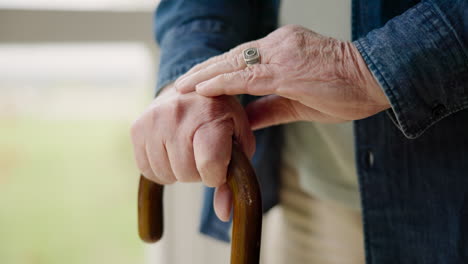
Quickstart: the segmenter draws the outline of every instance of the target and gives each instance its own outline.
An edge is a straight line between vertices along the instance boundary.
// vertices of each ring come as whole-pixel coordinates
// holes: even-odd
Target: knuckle
[[[272,74],[271,70],[266,66],[268,65],[256,65],[256,66],[248,68],[246,70],[243,74],[242,78],[248,83],[261,79],[270,77]]]
[[[162,110],[160,105],[155,105],[157,106],[153,106],[147,113],[147,122],[152,122],[153,124],[157,124],[159,121],[161,110]]]
[[[253,79],[257,79],[267,75],[266,73],[267,73],[266,67],[262,67],[261,65],[257,65],[257,67],[252,67],[251,70],[251,78]]]
[[[219,114],[217,119],[209,123],[206,128],[210,131],[211,138],[210,138],[213,142],[217,142],[222,143],[224,139],[232,135],[234,130],[234,123],[233,118],[235,113],[227,110],[226,110]],[[214,153],[207,153],[212,154],[209,159],[215,159],[219,160],[219,156]]]
[[[221,185],[225,182],[225,175],[220,174],[221,171],[226,171],[227,167],[229,163],[229,159],[227,160],[216,158],[212,158],[210,159],[206,159],[199,162],[198,169],[200,173],[201,177],[206,185],[210,187],[217,187]]]
[[[228,83],[232,81],[235,77],[236,76],[236,72],[228,72],[230,73],[225,73],[221,75],[220,79],[221,83]]]
[[[253,69],[258,67],[250,67],[240,73],[240,77],[244,82],[248,83],[252,81],[258,77],[255,69]]]
[[[304,47],[306,43],[306,37],[303,31],[291,31],[291,32],[288,36],[285,41],[287,45],[298,48]]]
[[[185,101],[178,97],[163,105],[158,106],[153,109],[152,113],[152,117],[154,124],[160,124],[163,120],[163,122],[170,121],[170,123],[178,123],[182,121],[184,117],[186,110],[186,101]]]
[[[203,182],[206,186],[211,187],[218,187],[225,183],[225,177],[222,175],[217,175],[205,173],[200,172],[203,176],[202,175]]]
[[[240,55],[237,55],[229,61],[230,66],[233,68],[238,69],[242,67],[245,63],[243,59],[242,54],[238,54]]]

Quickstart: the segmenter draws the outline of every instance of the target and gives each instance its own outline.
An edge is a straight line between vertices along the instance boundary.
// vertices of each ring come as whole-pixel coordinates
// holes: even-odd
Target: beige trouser
[[[320,200],[302,191],[298,184],[298,177],[293,169],[285,167],[282,171],[282,186],[280,192],[280,206],[272,210],[266,217],[264,224],[262,244],[262,254],[261,259],[263,264],[303,264],[307,263],[320,264],[365,264],[361,215],[359,211],[348,209],[331,201]]]

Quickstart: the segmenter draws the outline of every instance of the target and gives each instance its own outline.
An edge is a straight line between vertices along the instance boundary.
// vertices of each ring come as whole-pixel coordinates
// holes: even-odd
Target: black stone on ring
[[[260,56],[259,52],[257,48],[248,48],[244,50],[243,49],[243,54],[244,60],[247,66],[252,66],[250,65],[256,64],[260,62]]]

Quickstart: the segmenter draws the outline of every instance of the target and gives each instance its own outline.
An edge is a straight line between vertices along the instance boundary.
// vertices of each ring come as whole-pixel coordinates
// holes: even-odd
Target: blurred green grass
[[[127,121],[97,120],[40,120],[25,117],[8,119],[0,118],[0,264],[94,264],[109,263],[116,264],[143,263],[143,245],[137,238],[136,207],[137,177],[128,133],[129,125]]]

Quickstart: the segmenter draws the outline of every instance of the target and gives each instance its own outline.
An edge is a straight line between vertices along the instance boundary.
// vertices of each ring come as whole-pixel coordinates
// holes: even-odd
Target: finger
[[[230,95],[246,94],[259,95],[274,94],[276,91],[276,85],[274,76],[275,74],[275,66],[264,64],[256,64],[243,70],[219,75],[211,79],[196,85],[196,92],[204,96],[218,96],[223,94]]]
[[[140,121],[136,121],[132,126],[131,133],[131,137],[134,153],[135,160],[138,168],[141,174],[150,180],[155,181],[156,179],[149,162],[146,151],[146,147],[145,138],[143,132],[145,128]]]
[[[161,140],[156,137],[152,137],[146,145],[146,154],[154,176],[153,181],[162,184],[171,184],[175,182],[176,178],[173,172],[168,158],[166,149]]]
[[[203,69],[208,67],[208,66],[230,58],[233,58],[237,56],[242,53],[243,50],[247,48],[254,47],[260,48],[261,41],[256,40],[254,41],[248,42],[240,45],[234,48],[229,51],[219,55],[211,58],[194,66],[187,72],[178,78],[175,83],[177,87],[179,82],[182,82],[182,80],[191,75]]]
[[[232,121],[228,120],[215,123],[213,122],[206,125],[202,126],[194,133],[193,144],[196,166],[204,184],[210,187],[216,187],[220,186],[226,182],[226,178],[227,168],[230,161],[232,147],[233,125]]]
[[[179,82],[176,82],[175,86],[177,90],[181,93],[185,93],[194,91],[197,84],[222,74],[241,70],[247,67],[243,59],[243,54],[238,54],[236,55],[232,55],[233,57],[211,64],[204,68],[188,76]]]
[[[226,51],[226,53],[221,54],[216,56],[214,56],[204,61],[199,63],[194,66],[188,71],[184,74],[179,77],[176,81],[175,84],[177,84],[187,77],[199,71],[200,70],[205,68],[212,64],[216,63],[224,59],[228,56]]]
[[[168,156],[172,170],[174,174],[176,179],[181,182],[193,182],[200,181],[200,176],[196,168],[191,138],[183,134],[175,136],[173,140],[166,142]]]
[[[145,145],[143,144],[137,144],[133,141],[133,146],[135,159],[137,166],[141,174],[148,179],[152,181],[156,181],[157,177],[154,174],[150,165],[146,152]]]
[[[247,105],[246,110],[252,130],[255,130],[270,126],[298,121],[315,121],[331,123],[344,121],[344,120],[330,116],[296,101],[276,95],[270,95],[261,98]]]
[[[215,189],[214,199],[213,203],[215,212],[217,216],[220,220],[225,222],[229,221],[231,213],[232,207],[232,193],[228,185],[229,184],[224,184]]]

